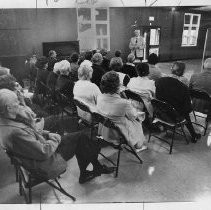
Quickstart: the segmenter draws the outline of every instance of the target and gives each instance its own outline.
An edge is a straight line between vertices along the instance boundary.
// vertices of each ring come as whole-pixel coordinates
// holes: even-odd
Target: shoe
[[[115,167],[109,167],[105,165],[100,165],[102,166],[98,169],[94,170],[94,174],[97,176],[100,176],[102,174],[109,174],[114,172],[115,171]]]
[[[195,137],[192,137],[191,140],[192,143],[196,143],[198,139],[202,138],[201,137],[201,134],[197,133],[196,132]]]
[[[140,148],[135,149],[136,153],[149,149],[148,148],[146,145],[144,145]]]
[[[82,174],[80,175],[79,179],[79,183],[82,184],[91,180],[97,176],[92,172],[94,171],[87,171],[89,170],[86,171]]]

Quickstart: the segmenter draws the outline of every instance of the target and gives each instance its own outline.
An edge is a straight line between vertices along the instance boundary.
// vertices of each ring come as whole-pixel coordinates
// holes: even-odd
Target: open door
[[[154,53],[158,55],[159,57],[160,40],[160,34],[161,30],[160,27],[152,26],[144,26],[143,29],[143,33],[146,44],[146,47],[144,51],[144,60],[147,61],[148,57],[151,53]]]

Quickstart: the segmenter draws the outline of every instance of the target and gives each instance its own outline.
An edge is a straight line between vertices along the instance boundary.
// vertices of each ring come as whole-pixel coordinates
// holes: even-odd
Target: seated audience
[[[126,139],[129,145],[130,145],[136,149],[146,149],[145,142],[145,137],[143,133],[142,127],[143,113],[137,113],[128,100],[121,98],[119,94],[120,82],[118,74],[114,71],[110,71],[103,75],[101,82],[101,89],[103,94],[98,97],[97,102],[97,109],[101,114],[110,119],[119,127]],[[99,124],[99,134],[102,135],[106,139],[112,141],[118,138],[112,130],[105,127]]]
[[[85,51],[84,59],[81,63],[80,66],[87,65],[89,65],[91,67],[92,66],[92,62],[91,62],[93,54],[92,55],[92,51],[87,51],[86,53]]]
[[[196,143],[197,141],[201,136],[200,134],[196,133],[191,122],[190,116],[189,115],[192,111],[192,107],[188,87],[178,80],[174,78],[170,77],[164,77],[157,80],[156,85],[156,98],[162,101],[164,101],[168,103],[174,107],[178,113],[186,119],[187,123],[186,125],[191,135],[191,142]]]
[[[67,134],[61,137],[59,134],[51,133],[45,130],[38,131],[30,124],[28,124],[17,118],[17,114],[20,114],[20,105],[16,94],[8,89],[0,89],[0,144],[3,148],[11,152],[16,156],[27,170],[38,173],[41,178],[51,179],[56,177],[66,170],[67,166],[66,162],[75,155],[77,159],[80,171],[79,183],[84,183],[104,173],[108,174],[113,172],[113,169],[99,163],[98,159],[99,147],[93,142],[88,139],[84,134],[76,133]],[[86,170],[87,167],[91,162],[93,166],[93,171]],[[27,118],[26,114],[23,114],[22,118]]]
[[[154,80],[155,82],[160,78],[162,77],[162,74],[159,68],[156,64],[157,64],[159,60],[157,55],[155,53],[151,53],[153,54],[150,54],[148,58],[149,70],[149,76],[148,74],[149,79]]]
[[[139,76],[137,74],[136,68],[133,62],[135,59],[135,55],[133,54],[129,54],[127,58],[127,63],[123,65],[122,69],[122,73],[129,75],[130,79],[131,78]]]
[[[102,49],[100,52],[103,57],[103,60],[101,65],[106,72],[110,71],[109,70],[109,67],[110,61],[107,57],[108,52],[107,51],[106,49]]]
[[[211,63],[211,58],[207,58],[204,63],[204,70],[202,72],[193,74],[191,77],[190,81],[190,85],[189,86],[194,89],[197,89],[202,90],[208,93],[211,98],[211,95]]]
[[[70,64],[67,60],[63,60],[59,62],[58,62],[56,67],[60,73],[56,82],[56,87],[55,89],[66,96],[70,99],[74,98],[73,97],[73,91],[74,83],[69,77],[70,68]]]
[[[78,63],[79,59],[79,55],[77,53],[73,53],[71,56],[70,69],[71,69],[70,73],[70,77],[72,81],[76,82],[78,79],[78,70],[79,66]]]
[[[101,65],[102,63],[103,58],[101,54],[99,53],[95,53],[93,56],[92,60],[93,64],[92,66],[93,72],[92,76],[91,81],[97,85],[99,87],[100,87],[100,83],[101,79],[105,72],[105,71],[102,67]]]
[[[145,106],[151,118],[152,116],[153,118],[153,109],[151,103],[152,96],[153,98],[155,94],[155,83],[154,81],[149,79],[148,77],[149,73],[149,67],[147,63],[140,63],[137,65],[137,69],[138,77],[131,78],[130,81],[127,86],[129,89],[138,93],[141,95]],[[142,108],[138,102],[133,101],[133,105],[139,110],[143,111],[143,106]]]
[[[115,57],[111,59],[110,64],[110,69],[114,71],[119,75],[120,83],[120,91],[123,91],[129,82],[130,81],[130,77],[126,74],[122,73],[122,69],[123,65],[122,61],[118,58]]]
[[[49,72],[47,69],[48,67],[48,60],[47,58],[43,56],[43,57],[38,58],[37,62],[36,63],[36,67],[38,68],[37,71],[36,83],[35,92],[36,96],[38,94],[45,94],[45,89],[43,87],[42,83],[46,85],[47,79]]]
[[[48,71],[53,71],[54,64],[57,62],[57,55],[56,51],[52,50],[49,51],[48,64],[48,69],[47,67]]]
[[[184,75],[185,65],[185,64],[186,63],[177,61],[175,62],[174,62],[171,68],[172,74],[169,76],[179,80],[180,81],[184,84],[188,86],[189,84],[188,79],[182,75]]]
[[[97,103],[97,97],[102,94],[98,86],[90,81],[92,77],[93,70],[92,67],[84,65],[78,69],[78,75],[79,81],[76,82],[73,90],[74,98],[78,99],[86,103],[91,107],[95,107]],[[91,117],[90,114],[89,114],[85,112],[85,113],[81,110],[78,109],[78,115],[84,119],[85,119],[90,122],[91,121]]]

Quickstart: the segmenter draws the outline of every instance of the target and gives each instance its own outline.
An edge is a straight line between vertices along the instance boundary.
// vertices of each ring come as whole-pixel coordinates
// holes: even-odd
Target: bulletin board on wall
[[[57,52],[58,56],[69,56],[73,53],[75,52],[79,53],[79,42],[77,41],[67,41],[63,42],[45,42],[41,45],[43,45],[43,54],[44,56],[48,56],[49,51],[51,50],[55,50]]]

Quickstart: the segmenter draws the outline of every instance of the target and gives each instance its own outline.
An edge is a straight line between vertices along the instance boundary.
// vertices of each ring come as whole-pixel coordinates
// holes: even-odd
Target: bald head
[[[17,108],[19,104],[18,98],[16,94],[12,91],[7,89],[0,89],[0,115],[6,116],[15,115],[16,117]]]
[[[211,58],[207,58],[204,63],[204,68],[206,69],[210,69],[211,71]]]

